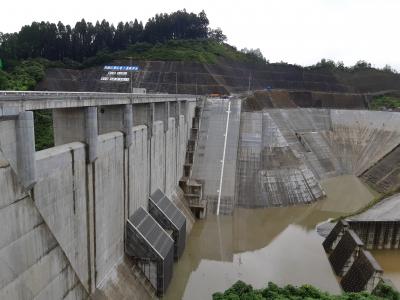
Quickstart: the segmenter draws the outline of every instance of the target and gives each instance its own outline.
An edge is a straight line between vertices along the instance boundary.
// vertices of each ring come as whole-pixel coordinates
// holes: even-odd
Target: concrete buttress
[[[22,185],[27,190],[31,189],[36,182],[36,172],[35,149],[34,122],[33,116],[33,112],[29,111],[22,112],[18,115],[17,126],[17,164],[18,172]]]

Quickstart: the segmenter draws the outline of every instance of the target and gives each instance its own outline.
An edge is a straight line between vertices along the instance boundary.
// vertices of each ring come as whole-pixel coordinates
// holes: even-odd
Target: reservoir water
[[[323,240],[316,232],[315,228],[318,223],[359,209],[372,200],[375,195],[356,177],[351,174],[327,179],[321,183],[327,194],[326,198],[310,205],[256,209],[236,208],[232,216],[217,216],[209,214],[205,220],[201,220],[196,222],[188,239],[185,251],[181,259],[175,265],[174,276],[164,299],[210,299],[214,292],[225,290],[238,280],[242,280],[258,288],[265,286],[270,280],[280,285],[292,284],[296,285],[311,284],[325,291],[340,293],[341,289],[333,272],[321,244]]]

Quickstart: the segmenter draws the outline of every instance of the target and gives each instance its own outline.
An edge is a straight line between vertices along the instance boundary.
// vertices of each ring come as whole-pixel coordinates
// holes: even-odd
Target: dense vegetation
[[[17,60],[40,57],[52,60],[59,60],[70,59],[81,62],[86,58],[95,56],[100,51],[112,52],[125,49],[130,45],[142,42],[154,44],[163,43],[170,40],[191,39],[213,39],[222,43],[226,38],[220,29],[213,30],[208,27],[209,21],[204,11],[198,14],[188,13],[184,10],[168,14],[158,14],[152,18],[144,25],[136,20],[129,22],[119,22],[116,27],[105,20],[93,24],[83,19],[76,23],[74,27],[58,22],[57,24],[46,22],[34,22],[30,25],[23,26],[18,33],[12,33],[0,34],[0,57],[7,61],[13,59]]]
[[[371,104],[371,108],[374,109],[383,109],[381,108],[387,109],[391,109],[400,108],[400,96],[384,95],[383,96],[379,96],[375,97],[374,98]]]
[[[36,84],[43,76],[46,67],[52,67],[81,68],[98,65],[117,59],[156,60],[187,60],[210,63],[214,63],[218,57],[249,62],[262,63],[266,62],[259,49],[245,49],[241,51],[225,43],[226,37],[219,28],[213,30],[209,26],[209,21],[204,11],[198,14],[190,13],[183,10],[167,14],[158,14],[153,17],[144,25],[136,20],[129,22],[119,22],[116,27],[105,20],[93,24],[83,19],[76,23],[74,27],[62,23],[34,22],[30,25],[23,26],[19,32],[13,33],[0,33],[0,89],[19,90],[29,90],[34,88]]]
[[[358,61],[355,65],[346,67],[343,62],[339,61],[340,62],[335,62],[332,60],[323,58],[320,62],[316,62],[318,63],[305,68],[311,70],[322,70],[334,72],[355,72],[365,70],[371,70],[380,71],[386,73],[391,73],[393,74],[398,72],[394,69],[389,65],[385,66],[381,69],[374,68],[371,64],[363,60]]]
[[[54,146],[53,124],[52,119],[52,114],[51,110],[40,110],[38,111],[34,111],[34,118],[35,140],[35,145],[36,151],[38,151],[49,148]]]
[[[43,78],[45,69],[45,63],[38,60],[26,60],[18,63],[8,72],[0,70],[0,89],[5,90],[30,90],[35,87],[37,82]]]
[[[272,283],[268,283],[266,288],[258,290],[247,284],[241,281],[239,281],[223,293],[215,293],[213,296],[213,300],[287,300],[299,300],[304,299],[311,300],[315,299],[330,300],[383,300],[381,299],[390,300],[400,300],[400,294],[387,285],[381,284],[374,292],[374,296],[366,292],[356,293],[345,293],[341,295],[332,295],[328,293],[322,292],[314,287],[309,285],[304,285],[300,287],[295,287],[291,285],[282,288]]]
[[[204,63],[216,63],[218,58],[225,58],[231,60],[245,62],[255,64],[266,64],[265,59],[259,50],[252,50],[245,52],[239,51],[234,47],[227,44],[218,42],[212,39],[191,39],[189,40],[172,40],[161,43],[152,44],[148,43],[137,43],[129,46],[126,50],[110,53],[100,52],[95,56],[84,61],[82,65],[87,66],[96,65],[118,59],[125,59],[129,57],[134,60],[150,60],[173,61],[192,61]]]

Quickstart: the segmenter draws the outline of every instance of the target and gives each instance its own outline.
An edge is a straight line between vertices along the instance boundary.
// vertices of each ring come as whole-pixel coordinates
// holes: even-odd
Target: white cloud
[[[269,61],[284,61],[305,65],[314,63],[322,58],[330,58],[336,61],[342,61],[347,65],[353,65],[357,60],[364,59],[379,67],[389,64],[400,70],[400,40],[398,36],[398,13],[400,9],[400,0],[271,0],[223,1],[208,0],[198,1],[187,0],[153,1],[134,1],[130,0],[108,1],[69,0],[64,2],[56,1],[4,1],[1,6],[0,31],[5,32],[18,31],[22,25],[41,20],[73,24],[82,18],[93,22],[104,18],[114,23],[131,20],[136,18],[144,22],[156,13],[173,11],[185,8],[189,11],[198,12],[204,8],[213,27],[221,27],[231,43],[239,48],[260,48]]]

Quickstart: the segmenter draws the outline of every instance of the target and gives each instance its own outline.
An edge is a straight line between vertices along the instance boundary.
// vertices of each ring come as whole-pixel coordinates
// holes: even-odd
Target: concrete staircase
[[[198,103],[195,109],[195,113],[192,122],[192,127],[189,139],[187,145],[186,157],[184,167],[184,173],[182,177],[179,182],[179,186],[183,191],[187,202],[190,208],[196,217],[201,218],[205,218],[207,209],[207,201],[203,199],[202,188],[202,184],[195,180],[191,178],[192,172],[192,168],[194,161],[194,154],[196,150],[198,137],[201,123],[201,115],[203,103]]]

